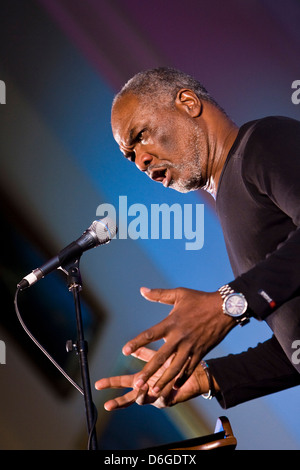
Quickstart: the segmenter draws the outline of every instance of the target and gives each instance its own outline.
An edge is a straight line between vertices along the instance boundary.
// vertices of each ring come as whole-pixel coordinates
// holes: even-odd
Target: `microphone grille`
[[[89,230],[93,230],[96,235],[99,243],[100,244],[108,243],[116,234],[117,232],[117,228],[116,224],[109,218],[107,217],[100,220],[97,220],[92,223]]]

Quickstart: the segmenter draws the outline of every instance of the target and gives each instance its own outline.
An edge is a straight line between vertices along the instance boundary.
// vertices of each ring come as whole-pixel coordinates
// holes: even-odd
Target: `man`
[[[99,380],[96,384],[97,389],[112,387],[132,387],[132,391],[105,404],[107,410],[124,407],[136,401],[140,403],[152,403],[157,406],[170,406],[198,395],[216,396],[222,407],[227,408],[251,399],[300,384],[300,361],[295,360],[294,346],[300,338],[300,205],[300,122],[288,118],[272,117],[247,123],[239,129],[201,85],[186,74],[167,68],[161,68],[139,73],[129,81],[115,98],[112,109],[112,128],[114,137],[124,155],[153,180],[181,192],[204,189],[214,197],[235,279],[211,293],[180,288],[163,290],[142,288],[141,293],[147,300],[174,305],[168,317],[124,345],[123,353],[136,355],[147,363],[142,371],[132,376],[121,376]],[[251,319],[266,320],[274,334],[271,339],[243,353],[207,361],[202,360],[237,324],[243,325]],[[162,338],[166,341],[157,352],[149,350],[145,345]]]

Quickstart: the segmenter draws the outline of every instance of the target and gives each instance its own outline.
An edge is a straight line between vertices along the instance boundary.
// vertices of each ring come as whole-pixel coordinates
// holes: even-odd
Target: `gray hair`
[[[117,100],[126,94],[131,93],[146,101],[155,97],[159,97],[164,99],[168,105],[173,106],[178,92],[181,89],[186,88],[192,90],[199,98],[212,104],[222,111],[225,112],[222,109],[201,83],[190,75],[175,69],[166,67],[160,67],[144,71],[138,73],[134,76],[126,83],[115,97],[113,103],[114,105]]]

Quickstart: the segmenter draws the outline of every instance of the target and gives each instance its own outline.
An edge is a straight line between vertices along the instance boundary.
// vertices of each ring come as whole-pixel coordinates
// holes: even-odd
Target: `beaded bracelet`
[[[207,394],[202,394],[202,397],[206,399],[212,399],[215,395],[215,389],[212,376],[211,375],[208,364],[204,361],[201,361],[200,364],[203,368],[206,374],[208,381],[209,386],[209,390]]]

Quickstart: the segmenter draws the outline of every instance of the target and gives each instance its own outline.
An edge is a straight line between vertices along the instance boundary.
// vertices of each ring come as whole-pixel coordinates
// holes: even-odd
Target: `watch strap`
[[[225,285],[224,285],[218,289],[219,293],[220,293],[223,300],[229,295],[234,293],[235,291],[227,284]]]

